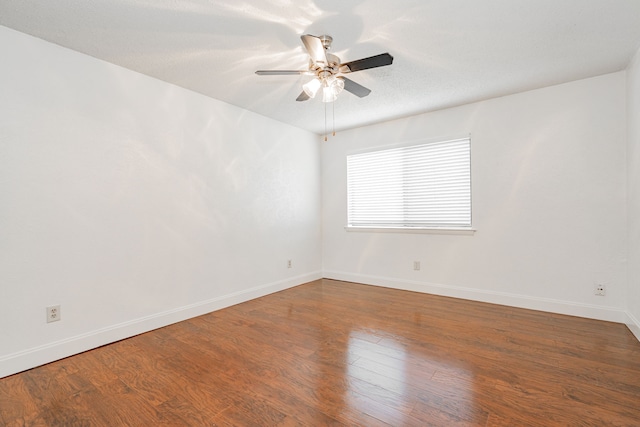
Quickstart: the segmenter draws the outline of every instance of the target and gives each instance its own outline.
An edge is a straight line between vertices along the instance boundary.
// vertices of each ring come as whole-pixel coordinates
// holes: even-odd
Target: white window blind
[[[466,138],[363,153],[347,156],[348,204],[348,227],[471,228],[471,187],[470,140]]]

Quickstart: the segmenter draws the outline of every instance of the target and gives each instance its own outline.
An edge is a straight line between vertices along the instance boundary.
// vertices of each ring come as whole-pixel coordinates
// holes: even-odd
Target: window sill
[[[349,232],[372,232],[395,233],[402,233],[435,234],[462,235],[473,235],[477,230],[470,228],[437,228],[415,227],[370,227],[348,226],[344,226],[345,230]]]

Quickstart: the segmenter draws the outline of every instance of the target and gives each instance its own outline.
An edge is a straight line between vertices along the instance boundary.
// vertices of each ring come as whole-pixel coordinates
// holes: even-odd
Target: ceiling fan
[[[361,98],[370,94],[371,90],[343,76],[344,74],[393,64],[393,58],[389,53],[385,53],[341,64],[340,58],[327,52],[330,48],[333,40],[329,35],[315,36],[306,34],[301,36],[302,42],[310,56],[308,70],[257,70],[256,75],[311,75],[316,77],[303,85],[303,90],[295,101],[305,101],[314,97],[322,88],[322,102],[332,102],[336,100],[337,96],[343,89]]]

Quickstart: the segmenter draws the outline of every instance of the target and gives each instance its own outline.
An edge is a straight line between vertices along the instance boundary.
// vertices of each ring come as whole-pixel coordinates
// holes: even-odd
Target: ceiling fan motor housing
[[[338,73],[340,66],[340,58],[327,52],[331,47],[333,39],[330,35],[323,35],[317,37],[321,42],[324,49],[327,63],[325,64],[321,62],[314,62],[312,58],[310,61],[309,70],[315,73],[321,79]]]

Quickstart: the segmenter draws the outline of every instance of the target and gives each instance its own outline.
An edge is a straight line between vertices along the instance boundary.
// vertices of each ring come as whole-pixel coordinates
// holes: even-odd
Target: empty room
[[[216,0],[0,0],[0,413],[0,426],[640,426],[640,2],[636,0],[436,0],[432,1]]]

